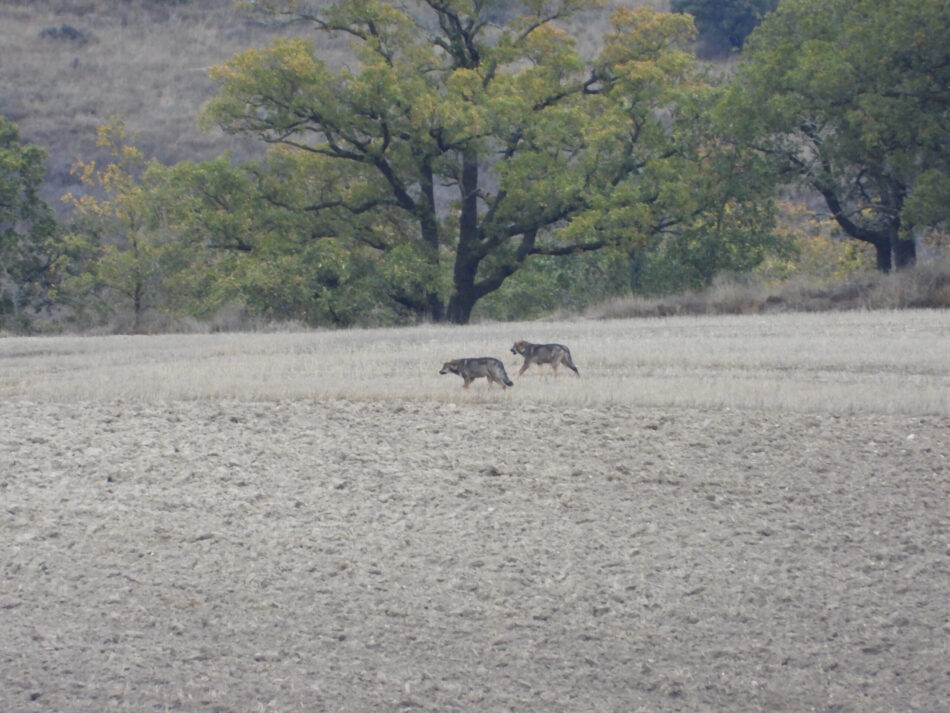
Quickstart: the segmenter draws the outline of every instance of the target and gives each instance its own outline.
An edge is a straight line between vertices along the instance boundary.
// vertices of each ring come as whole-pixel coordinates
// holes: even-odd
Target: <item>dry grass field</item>
[[[950,311],[909,311],[643,320],[547,322],[338,332],[0,339],[0,700],[3,711],[507,711],[556,713],[658,711],[938,711],[950,695]],[[515,375],[521,361],[507,350],[516,338],[569,344],[582,377],[526,374],[506,391],[436,373],[448,358],[493,354]]]

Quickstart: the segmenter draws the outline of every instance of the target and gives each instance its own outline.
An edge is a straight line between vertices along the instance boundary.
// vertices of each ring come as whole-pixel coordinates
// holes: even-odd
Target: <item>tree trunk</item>
[[[141,282],[136,282],[133,291],[133,320],[132,331],[136,334],[140,333],[142,324],[141,320],[143,309],[143,297],[144,289]]]
[[[898,270],[913,266],[916,261],[916,246],[914,240],[902,239],[896,236],[896,232],[890,236],[882,236],[873,242],[876,252],[876,265],[878,270],[888,274],[894,267]]]
[[[869,228],[855,223],[845,212],[834,190],[821,183],[812,183],[821,192],[835,220],[845,233],[853,238],[873,245],[876,252],[876,266],[879,271],[889,273],[895,265],[899,269],[911,266],[916,262],[916,246],[913,240],[900,239],[900,219],[892,219],[881,229]],[[902,203],[896,203],[893,211],[893,215],[898,215]]]
[[[434,193],[434,184],[431,166],[424,166],[420,172],[422,177],[421,183],[422,197],[420,224],[421,235],[428,255],[428,259],[438,271],[439,255],[439,243],[438,224]],[[441,322],[445,319],[444,306],[437,293],[427,289],[424,294],[425,310],[424,319],[433,322]]]
[[[461,210],[459,220],[459,238],[453,274],[453,293],[447,309],[447,317],[450,322],[457,324],[466,324],[470,319],[472,310],[480,296],[475,286],[475,279],[481,259],[477,251],[479,235],[478,230],[477,195],[479,175],[477,157],[473,154],[466,154],[462,159],[461,179],[459,185],[461,196]]]
[[[436,323],[444,321],[445,317],[445,308],[437,293],[430,291],[426,291],[425,300],[426,298],[426,313],[424,316],[427,320]]]
[[[470,321],[472,311],[476,302],[474,289],[459,291],[457,287],[455,292],[449,302],[446,316],[448,321],[452,323],[461,325],[466,324]]]
[[[872,242],[876,252],[876,266],[879,271],[885,273],[889,273],[892,268],[892,254],[890,241],[882,240]]]
[[[916,245],[913,239],[901,239],[899,238],[894,241],[893,249],[895,265],[899,269],[913,266],[916,262]]]

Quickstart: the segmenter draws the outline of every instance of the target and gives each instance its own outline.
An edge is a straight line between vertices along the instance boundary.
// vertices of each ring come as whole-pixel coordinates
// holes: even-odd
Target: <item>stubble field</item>
[[[578,321],[334,332],[133,337],[0,338],[0,711],[21,711],[582,711],[938,711],[950,695],[950,312],[920,311],[616,321]],[[513,377],[521,361],[507,351],[520,338],[570,345],[582,377],[526,374],[506,391],[436,373],[446,359],[482,355],[502,358]]]

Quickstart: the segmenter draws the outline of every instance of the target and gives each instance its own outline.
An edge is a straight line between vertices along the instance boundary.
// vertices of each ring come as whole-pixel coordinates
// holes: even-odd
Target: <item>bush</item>
[[[800,273],[781,283],[769,282],[758,276],[720,277],[707,289],[659,298],[629,297],[615,299],[588,311],[588,317],[604,319],[669,316],[674,315],[753,314],[776,312],[844,311],[849,310],[950,309],[950,256],[938,260],[922,262],[913,267],[886,274],[871,269],[836,280],[810,277]]]

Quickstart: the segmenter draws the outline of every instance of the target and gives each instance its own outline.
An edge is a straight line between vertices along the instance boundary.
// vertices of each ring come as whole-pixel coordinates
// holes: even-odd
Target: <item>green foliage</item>
[[[733,48],[741,50],[747,37],[762,21],[764,17],[778,6],[780,0],[672,0],[670,9],[674,12],[691,14],[695,19],[696,26],[710,53],[719,53]]]
[[[631,289],[631,258],[625,251],[614,248],[606,248],[598,251],[562,257],[539,256],[529,261],[498,290],[489,295],[476,306],[472,316],[496,320],[519,320],[539,318],[559,311],[578,312]]]
[[[770,285],[779,285],[792,279],[802,279],[818,286],[841,284],[874,269],[874,253],[859,242],[846,239],[833,219],[823,216],[817,216],[801,203],[782,202],[779,207],[780,214],[779,223],[786,249],[770,255],[753,271]]]
[[[131,321],[127,328],[135,333],[144,329],[143,319],[147,311],[158,306],[162,289],[163,264],[168,248],[168,237],[155,222],[150,210],[147,176],[159,168],[147,162],[139,150],[130,144],[124,121],[115,118],[99,129],[97,144],[109,151],[112,161],[101,167],[93,161],[77,163],[73,169],[89,192],[77,197],[68,193],[63,199],[74,207],[76,218],[63,244],[63,251],[70,259],[62,285],[63,297],[81,314],[91,311],[100,319],[131,313]]]
[[[22,144],[17,126],[0,115],[0,328],[24,329],[30,324],[31,316],[49,304],[50,291],[55,282],[56,258],[53,242],[56,227],[48,206],[39,198],[38,191],[44,177],[44,152],[36,146]]]
[[[418,318],[467,322],[477,302],[502,288],[506,280],[542,257],[535,273],[548,273],[553,260],[609,248],[628,254],[672,234],[702,234],[736,248],[757,243],[765,233],[760,225],[726,216],[755,214],[743,205],[752,182],[724,180],[717,167],[731,149],[697,126],[708,109],[710,92],[696,75],[687,48],[694,32],[689,18],[643,8],[618,10],[601,54],[589,62],[581,58],[572,39],[553,24],[589,3],[572,0],[522,2],[523,13],[496,29],[488,22],[505,3],[479,1],[423,2],[411,13],[385,2],[345,0],[314,11],[290,2],[255,2],[254,9],[353,38],[360,66],[335,71],[320,60],[307,39],[279,39],[269,48],[244,52],[211,72],[221,89],[205,111],[203,123],[286,147],[281,155],[308,196],[300,202],[281,199],[282,207],[298,216],[300,234],[338,235],[347,254],[362,246],[360,264],[371,264],[390,311],[406,310]],[[718,269],[729,260],[710,260],[706,270]]]
[[[885,271],[915,262],[914,236],[947,223],[946,190],[950,173],[950,149],[946,108],[950,102],[950,64],[946,60],[946,38],[950,24],[950,5],[940,0],[787,0],[752,35],[738,74],[719,113],[724,127],[771,159],[778,170],[819,192],[839,226],[849,237],[874,245],[878,268]]]
[[[412,268],[412,256],[381,252],[378,246],[352,238],[340,216],[333,189],[347,190],[347,179],[317,156],[296,156],[285,150],[273,150],[264,162],[234,166],[227,156],[205,163],[184,162],[163,171],[162,179],[151,199],[178,238],[175,253],[176,264],[168,269],[170,308],[206,320],[225,304],[240,303],[253,315],[279,321],[293,320],[312,325],[348,326],[358,323],[390,323],[400,318],[399,304],[388,296],[414,290],[422,274]],[[387,226],[375,226],[378,236],[387,233]]]

